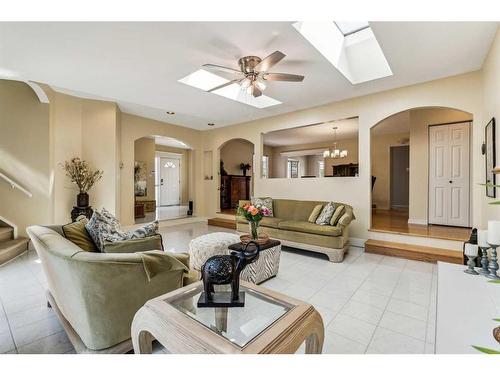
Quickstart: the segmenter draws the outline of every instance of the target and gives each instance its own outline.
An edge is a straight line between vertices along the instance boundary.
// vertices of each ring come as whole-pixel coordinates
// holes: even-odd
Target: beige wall
[[[410,180],[409,203],[409,221],[418,224],[427,223],[428,217],[428,165],[429,161],[428,154],[428,129],[429,125],[433,125],[472,120],[471,114],[456,110],[439,108],[430,108],[410,111]],[[479,130],[482,124],[476,123],[475,129]]]
[[[33,194],[31,198],[16,189],[12,189],[5,181],[0,178],[0,219],[19,228],[18,234],[25,235],[26,226],[37,223],[51,223],[50,176],[51,176],[50,157],[49,105],[40,103],[39,99],[30,87],[24,83],[14,81],[0,80],[0,171],[14,180]]]
[[[142,162],[146,163],[147,175],[146,183],[147,189],[147,196],[143,197],[136,197],[137,200],[155,200],[155,140],[152,138],[148,138],[146,137],[135,140],[134,149],[135,155],[134,162]]]
[[[332,141],[327,142],[307,143],[295,145],[274,147],[265,145],[264,148],[266,156],[269,156],[269,163],[272,168],[270,168],[269,175],[270,178],[287,178],[287,162],[290,157],[281,155],[281,152],[306,150],[322,148],[326,149],[332,147]],[[349,152],[346,158],[339,159],[325,158],[325,176],[332,176],[333,172],[332,166],[336,165],[354,163],[358,163],[358,139],[344,139],[337,142],[338,147]],[[299,160],[301,169],[299,175],[317,175],[317,162],[323,160],[323,156],[304,156],[300,157],[296,156],[290,158],[295,160]]]
[[[500,31],[498,31],[483,68],[484,73],[482,77],[483,91],[483,121],[477,125],[483,130],[488,121],[493,117],[496,119],[496,159],[497,165],[500,165],[500,105],[499,101],[500,85]],[[500,206],[494,205],[490,205],[491,201],[499,200],[500,196],[500,189],[496,189],[496,199],[486,197],[484,187],[479,187],[481,198],[482,207],[484,211],[484,221],[482,227],[486,229],[486,224],[487,220],[500,220]],[[482,171],[473,182],[480,183],[485,183],[485,175],[484,170],[485,160],[483,156],[479,156],[479,169]],[[500,177],[498,174],[496,178],[496,183],[500,185]],[[484,136],[480,139],[484,140]]]
[[[376,177],[376,182],[372,194],[372,204],[376,205],[377,209],[390,209],[390,147],[405,144],[404,141],[408,139],[410,134],[405,132],[405,133],[390,134],[372,135],[371,142],[371,174]],[[376,126],[383,126],[383,122]]]
[[[190,200],[189,193],[190,180],[189,177],[189,169],[191,154],[191,150],[187,149],[183,149],[161,145],[156,145],[156,151],[175,153],[181,155],[181,167],[180,178],[181,204],[186,204]]]
[[[189,177],[189,183],[188,190],[189,200],[194,200],[194,211],[195,215],[203,216],[205,212],[205,198],[203,193],[203,189],[207,188],[207,183],[213,181],[203,181],[203,167],[201,147],[202,132],[188,128],[148,119],[133,115],[121,113],[121,161],[123,166],[121,170],[121,214],[120,219],[124,225],[130,225],[134,223],[134,186],[133,182],[134,164],[134,140],[147,136],[156,135],[174,138],[183,142],[192,148],[188,171]],[[214,171],[219,171],[214,167]]]
[[[255,195],[279,198],[343,201],[353,205],[357,219],[352,226],[352,237],[369,238],[371,204],[370,137],[370,128],[390,115],[413,108],[424,107],[447,107],[461,109],[474,115],[474,124],[483,124],[481,71],[462,75],[392,90],[272,117],[218,129],[207,130],[204,134],[204,151],[215,150],[231,138],[244,138],[257,145],[256,150],[256,160],[260,160],[263,152],[261,133],[299,126],[305,124],[359,116],[359,155],[360,173],[358,177],[323,179],[298,179],[288,180],[285,186],[283,179],[260,179],[260,163],[254,166],[255,184]],[[217,183],[205,180],[204,186],[207,216],[214,215],[217,210],[218,198]],[[483,130],[483,126],[473,126],[472,156],[474,165],[481,165],[480,150]],[[473,224],[482,222],[481,212],[482,187],[472,187],[473,205]],[[472,178],[477,181],[482,174],[479,168],[474,168]],[[219,159],[216,157],[213,163],[215,169]]]
[[[254,145],[246,140],[238,139],[233,139],[225,144],[220,150],[220,158],[224,163],[224,167],[227,173],[233,175],[242,175],[242,171],[240,168],[240,163],[247,163],[251,165],[251,170],[246,172],[249,176],[253,173],[254,165],[253,159],[254,149]]]

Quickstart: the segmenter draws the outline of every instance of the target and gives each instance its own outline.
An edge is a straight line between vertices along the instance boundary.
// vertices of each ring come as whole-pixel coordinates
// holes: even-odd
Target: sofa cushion
[[[264,217],[260,222],[260,226],[272,228],[278,228],[279,223],[285,220],[279,218],[273,217]]]
[[[163,250],[162,238],[160,234],[143,238],[128,239],[121,241],[110,242],[106,241],[103,242],[104,247],[103,252],[106,253],[130,253],[147,251],[154,250]]]
[[[332,202],[330,202],[324,206],[322,210],[315,223],[319,225],[329,225],[333,214],[335,210],[335,204]]]
[[[255,198],[255,197],[251,199],[251,204],[257,207],[262,207],[260,208],[266,207],[269,211],[267,215],[263,215],[268,217],[272,217],[274,216],[273,209],[273,202],[272,198],[268,197],[260,198]]]
[[[337,205],[333,214],[330,221],[330,225],[334,226],[337,225],[338,222],[341,217],[345,211],[345,206],[343,205]]]
[[[324,205],[318,204],[313,209],[308,219],[308,222],[313,223],[315,223],[323,208],[323,206]]]
[[[62,226],[64,237],[85,251],[94,252],[99,252],[98,248],[95,245],[87,231],[85,226],[89,220],[85,218],[78,221],[67,224]]]
[[[106,232],[107,233],[118,230],[118,225],[115,221],[110,219],[108,216],[109,213],[107,211],[103,214],[95,210],[89,222],[85,226],[86,229],[99,251],[103,251],[104,248],[102,234]]]
[[[340,236],[342,233],[341,229],[337,227],[328,225],[320,225],[312,223],[300,221],[283,221],[278,224],[278,228],[281,230],[286,230],[307,233],[329,236],[334,237]]]

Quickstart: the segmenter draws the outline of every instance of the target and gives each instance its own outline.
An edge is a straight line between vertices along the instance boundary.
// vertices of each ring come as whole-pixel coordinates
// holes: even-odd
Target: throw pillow
[[[326,225],[330,224],[330,221],[333,214],[335,210],[335,205],[333,202],[329,202],[329,203],[325,205],[321,212],[319,216],[316,220],[316,224],[322,225]]]
[[[345,211],[345,206],[343,205],[338,205],[335,210],[332,216],[330,221],[330,225],[334,226],[337,225],[338,222],[341,217]]]
[[[145,225],[132,231],[122,231],[118,228],[114,228],[114,230],[106,231],[105,229],[102,233],[102,240],[105,242],[113,242],[144,238],[154,236],[158,234],[158,229],[159,225],[157,220],[153,222]],[[102,245],[105,246],[105,244]]]
[[[109,212],[105,211],[105,215],[95,210],[89,222],[85,226],[88,233],[92,239],[97,248],[102,252],[104,250],[103,237],[103,233],[110,233],[119,230],[119,223],[117,219],[113,217],[114,221],[109,215],[113,216]]]
[[[146,251],[155,250],[163,250],[162,238],[160,234],[158,234],[153,236],[122,241],[110,242],[104,241],[104,253],[130,253]]]
[[[313,223],[315,223],[318,217],[322,210],[323,206],[324,205],[319,204],[314,207],[309,217],[308,222]]]
[[[62,228],[63,233],[66,238],[67,239],[85,251],[92,252],[99,252],[99,251],[86,230],[85,226],[88,222],[88,219],[85,218],[78,221],[64,225]]]
[[[273,205],[272,198],[268,197],[264,197],[266,198],[252,198],[251,200],[251,204],[257,207],[265,207],[269,210],[269,214],[264,216],[272,217],[274,216],[273,209]]]

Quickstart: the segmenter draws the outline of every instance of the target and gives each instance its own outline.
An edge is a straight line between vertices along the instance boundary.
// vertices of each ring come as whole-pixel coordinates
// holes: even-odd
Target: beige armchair
[[[188,255],[169,253],[157,250],[135,253],[96,253],[84,251],[61,235],[60,227],[30,226],[27,231],[41,260],[48,283],[47,295],[50,303],[59,317],[76,351],[91,353],[100,352],[109,353],[126,352],[132,349],[130,337],[131,322],[136,312],[148,300],[181,287],[187,283],[188,267]]]

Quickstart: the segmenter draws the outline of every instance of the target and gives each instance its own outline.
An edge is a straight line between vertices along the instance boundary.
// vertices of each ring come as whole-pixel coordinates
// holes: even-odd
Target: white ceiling
[[[284,146],[299,145],[315,143],[322,143],[334,140],[334,134],[333,127],[337,127],[336,136],[336,140],[358,138],[358,118],[354,118],[314,125],[304,126],[265,133],[263,137],[263,141],[264,145],[275,147],[278,146]]]
[[[249,22],[67,23],[0,23],[0,70],[14,78],[41,82],[89,97],[104,98],[118,102],[122,111],[197,129],[208,129],[207,122],[213,122],[218,127],[275,115],[353,97],[480,69],[491,44],[498,23],[476,22],[374,22],[370,24],[393,71],[393,76],[353,86],[316,50],[292,27],[292,22]],[[178,83],[179,79],[199,69],[204,62],[236,67],[237,58],[247,55],[265,56],[277,49],[288,56],[270,71],[306,75],[303,83],[272,82],[264,93],[284,103],[265,109],[258,109]],[[175,116],[167,116],[164,111],[175,111]]]

